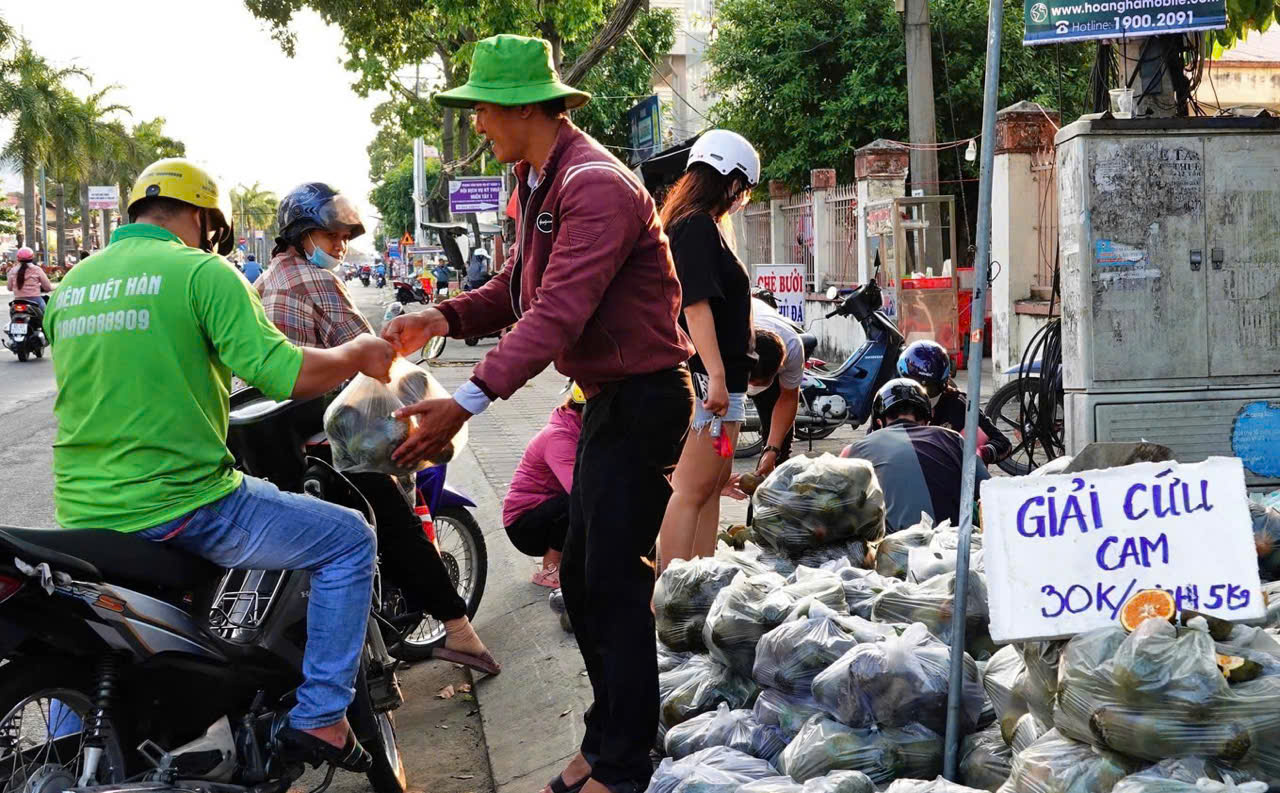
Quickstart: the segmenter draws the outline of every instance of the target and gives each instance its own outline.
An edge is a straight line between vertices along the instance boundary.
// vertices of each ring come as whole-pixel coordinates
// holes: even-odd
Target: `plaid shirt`
[[[332,272],[313,266],[290,251],[273,257],[270,268],[254,284],[261,297],[267,316],[285,336],[295,343],[305,347],[327,348],[336,347],[364,333],[373,334],[372,326],[356,308],[344,284]]]

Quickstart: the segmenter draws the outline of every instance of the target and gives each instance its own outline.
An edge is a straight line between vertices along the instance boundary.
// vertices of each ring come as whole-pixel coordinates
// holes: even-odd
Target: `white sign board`
[[[1064,637],[1118,622],[1121,607],[1134,592],[1157,587],[1173,594],[1179,609],[1191,609],[1232,621],[1260,619],[1265,613],[1241,459],[1216,457],[1198,464],[1146,463],[1073,474],[989,479],[981,487],[984,547],[992,636],[997,642]]]
[[[89,210],[100,210],[104,209],[113,210],[119,207],[118,186],[114,185],[106,186],[89,186],[88,193]]]
[[[784,317],[803,326],[805,322],[805,299],[804,266],[797,264],[756,264],[755,269],[755,286],[762,287],[772,292],[777,302],[777,310]]]

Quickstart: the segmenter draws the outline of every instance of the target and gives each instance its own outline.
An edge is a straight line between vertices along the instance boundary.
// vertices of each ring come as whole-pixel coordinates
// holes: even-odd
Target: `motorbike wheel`
[[[754,402],[748,398],[746,402],[746,418],[739,433],[735,450],[735,459],[742,459],[753,458],[759,455],[765,443],[765,439],[761,429],[761,425]]]
[[[1020,426],[1022,394],[1035,394],[1039,391],[1041,377],[1030,375],[1010,382],[996,391],[987,404],[984,412],[991,421],[1014,442],[1014,447],[1008,457],[996,463],[1002,471],[1015,476],[1025,475],[1065,452],[1050,439],[1041,438],[1039,430],[1032,426]],[[1061,392],[1056,398],[1055,423],[1060,429],[1063,421],[1063,406]]]
[[[27,362],[30,353],[26,349],[23,349],[16,351],[16,353],[19,362]]]
[[[462,507],[446,507],[433,517],[440,556],[454,586],[466,604],[468,618],[474,617],[478,609],[487,580],[487,549],[481,528],[469,511]],[[444,644],[445,632],[443,623],[425,614],[420,622],[406,631],[396,641],[388,640],[388,651],[396,659],[408,662],[431,659],[433,648]]]
[[[353,731],[363,746],[373,756],[373,765],[366,775],[374,793],[404,793],[407,789],[407,776],[398,745],[394,715],[389,711],[379,712],[374,709],[366,674],[366,666],[363,662],[360,667],[355,685],[355,696],[349,711]]]
[[[827,438],[835,432],[839,427],[840,423],[831,423],[824,425],[809,425],[797,423],[794,428],[795,438],[802,441],[819,440]]]
[[[35,349],[35,354],[37,358],[42,359],[43,357],[43,347],[39,347]]]
[[[479,341],[479,337],[468,337],[464,339],[465,345],[473,347],[478,345]]]
[[[30,793],[58,793],[77,784],[86,737],[82,727],[94,709],[91,694],[94,685],[87,671],[70,664],[44,659],[22,659],[5,665],[0,684],[0,734],[12,737],[0,743],[0,789]],[[98,783],[103,784],[120,784],[126,777],[124,738],[115,728],[106,730],[104,753],[98,767]]]

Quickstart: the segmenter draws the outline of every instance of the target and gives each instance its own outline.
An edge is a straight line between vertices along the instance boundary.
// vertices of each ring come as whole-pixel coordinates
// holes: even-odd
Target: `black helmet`
[[[347,230],[353,238],[364,234],[365,230],[355,206],[348,198],[324,183],[314,182],[300,185],[288,193],[278,205],[277,222],[280,237],[289,243],[296,245],[305,233],[313,230],[338,231]]]
[[[932,411],[929,398],[922,385],[914,379],[906,378],[895,378],[885,383],[877,392],[873,405],[873,421],[878,424],[887,423],[904,408],[912,408],[912,412],[925,421],[929,421],[932,415]]]

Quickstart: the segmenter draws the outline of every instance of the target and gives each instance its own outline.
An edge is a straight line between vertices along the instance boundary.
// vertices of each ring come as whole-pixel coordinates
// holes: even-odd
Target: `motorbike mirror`
[[[423,360],[432,360],[441,356],[445,346],[445,337],[433,337],[423,348],[421,352],[421,356]]]
[[[839,292],[836,286],[829,286],[826,291],[825,295],[828,300],[834,300],[838,297]]]

